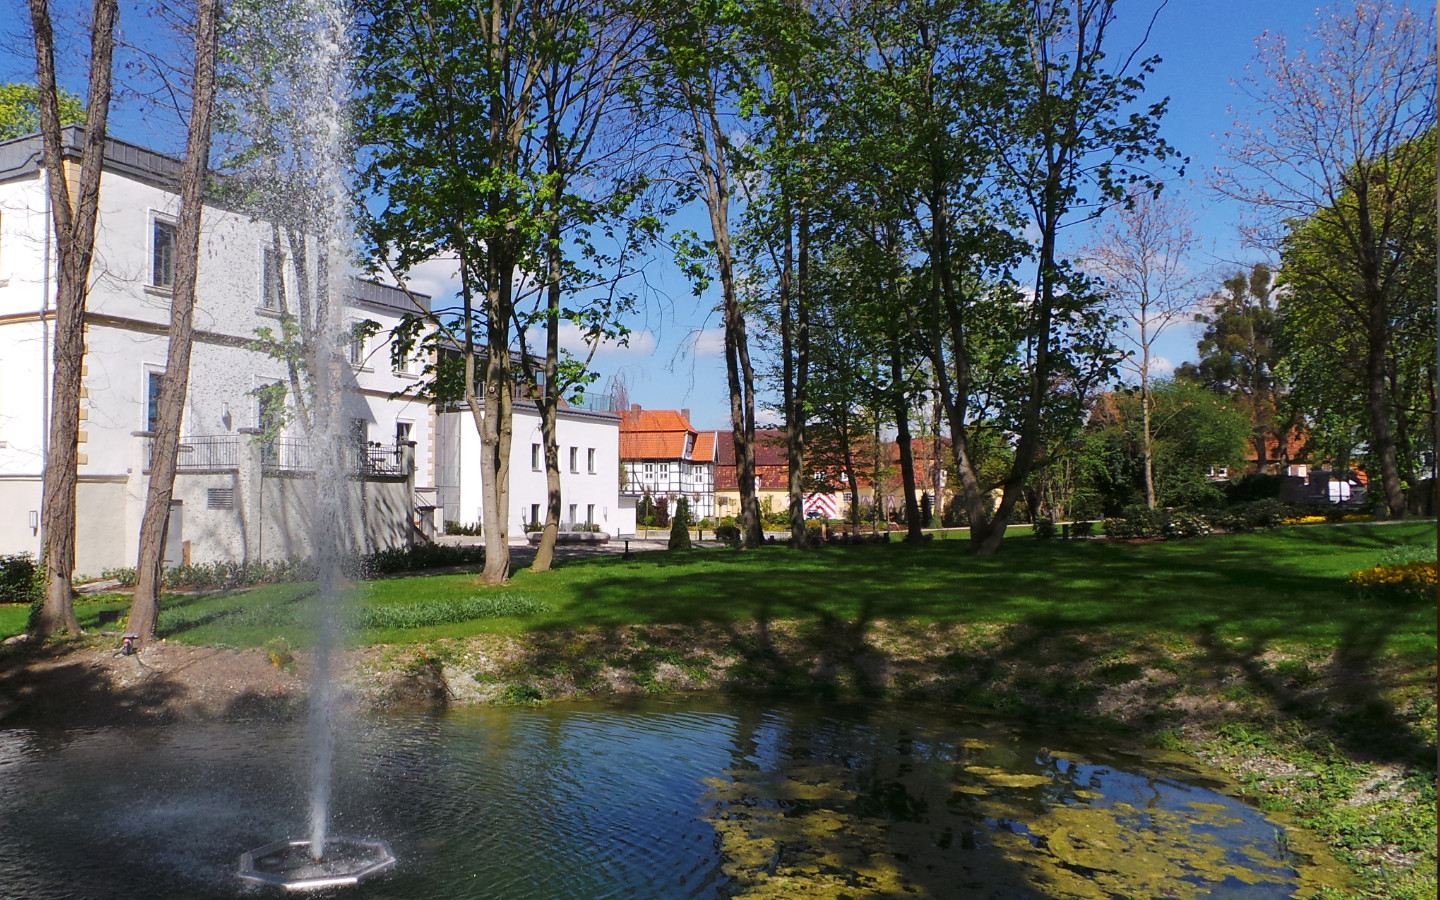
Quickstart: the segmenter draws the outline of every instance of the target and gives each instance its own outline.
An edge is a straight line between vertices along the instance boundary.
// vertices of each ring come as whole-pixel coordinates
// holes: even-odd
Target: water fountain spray
[[[353,883],[393,866],[395,859],[385,841],[337,837],[328,834],[335,739],[335,656],[340,635],[344,577],[340,566],[350,546],[347,482],[357,467],[344,416],[345,379],[349,373],[344,350],[350,339],[345,323],[343,286],[349,281],[352,257],[344,105],[349,93],[347,42],[350,14],[346,0],[300,0],[292,7],[301,17],[309,56],[292,76],[292,95],[312,139],[307,151],[296,155],[310,171],[296,181],[308,195],[281,200],[304,205],[316,259],[313,306],[315,329],[307,362],[313,393],[309,436],[315,475],[310,548],[315,565],[319,602],[306,731],[310,778],[309,839],[276,841],[241,855],[241,878],[296,890],[324,888]]]

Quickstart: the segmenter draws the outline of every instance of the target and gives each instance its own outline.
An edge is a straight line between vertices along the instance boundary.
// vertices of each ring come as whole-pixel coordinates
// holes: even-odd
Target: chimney
[[[680,413],[683,419],[688,423],[690,418],[690,409],[681,409]]]
[[[631,409],[631,413],[639,413],[641,410],[641,404],[632,404]]]

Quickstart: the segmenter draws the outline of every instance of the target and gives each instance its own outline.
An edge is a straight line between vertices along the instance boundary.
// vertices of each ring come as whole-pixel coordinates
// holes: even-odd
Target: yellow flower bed
[[[1437,589],[1437,563],[1433,561],[1417,561],[1398,565],[1382,565],[1350,573],[1350,581],[1362,589],[1372,589],[1418,596],[1435,596]]]
[[[1326,517],[1322,515],[1307,515],[1305,516],[1290,517],[1286,519],[1286,525],[1298,525],[1323,523],[1327,521]]]

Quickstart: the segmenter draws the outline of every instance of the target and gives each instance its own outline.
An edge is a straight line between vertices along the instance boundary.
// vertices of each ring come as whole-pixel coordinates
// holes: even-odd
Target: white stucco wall
[[[592,505],[595,525],[613,535],[621,520],[619,516],[619,417],[612,414],[563,409],[556,420],[561,469],[561,520],[569,523],[572,504],[577,522],[584,523]],[[539,413],[531,403],[515,405],[510,463],[510,510],[507,522],[510,535],[519,536],[537,504],[543,522],[548,493],[543,457],[539,467],[532,466],[532,446],[542,443]],[[479,436],[469,411],[442,414],[461,417],[457,428],[460,446],[460,508],[463,524],[483,522]],[[572,446],[577,452],[577,471],[571,472],[569,461]],[[589,450],[595,450],[594,473],[589,470]]]
[[[170,295],[151,285],[153,221],[176,213],[179,198],[147,181],[107,170],[102,177],[92,288],[88,303],[82,409],[77,571],[86,574],[134,562],[146,487],[144,439],[134,434],[146,428],[147,372],[165,370]],[[49,382],[49,323],[44,314],[54,306],[53,255],[47,218],[44,176],[31,175],[0,182],[0,500],[17,513],[0,517],[0,553],[38,551],[39,539],[28,526],[28,510],[38,510]],[[203,213],[194,343],[182,436],[228,436],[242,441],[239,431],[258,425],[257,386],[286,378],[284,364],[245,347],[260,327],[278,328],[278,313],[263,307],[262,251],[270,242],[270,225],[230,211],[207,207]],[[371,318],[383,329],[366,343],[366,362],[350,371],[344,405],[347,419],[365,419],[370,440],[388,447],[394,444],[397,421],[409,423],[421,489],[432,469],[430,445],[433,429],[427,404],[390,396],[414,382],[414,376],[393,373],[384,332],[400,320],[397,311],[369,302],[346,310],[346,322]],[[181,473],[177,475],[176,494],[185,506],[185,529],[195,562],[244,557],[243,536],[212,509],[202,516],[206,487],[233,475]],[[395,513],[399,518],[379,532],[408,535],[410,490],[390,485],[370,492],[378,499],[372,515]],[[293,491],[274,486],[276,521],[266,523],[274,547],[291,548],[293,540],[281,535],[303,516]],[[296,281],[292,261],[287,260],[285,286],[293,301]]]

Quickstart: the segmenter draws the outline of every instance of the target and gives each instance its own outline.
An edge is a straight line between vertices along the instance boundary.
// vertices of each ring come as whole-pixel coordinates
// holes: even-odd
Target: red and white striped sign
[[[837,494],[831,493],[811,493],[804,496],[804,509],[807,515],[814,512],[825,518],[830,519],[838,518],[839,510],[839,498]]]

